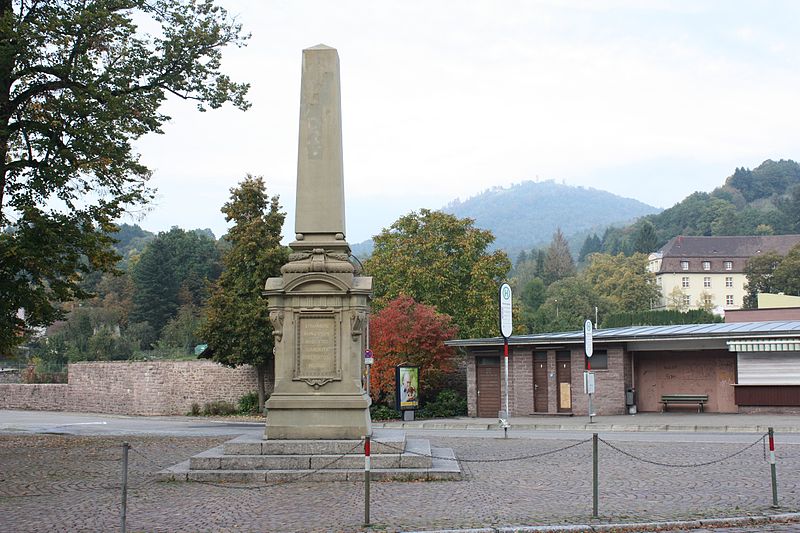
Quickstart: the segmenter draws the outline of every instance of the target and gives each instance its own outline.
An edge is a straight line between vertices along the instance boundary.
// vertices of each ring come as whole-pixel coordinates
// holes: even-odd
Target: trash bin
[[[635,388],[628,388],[625,395],[626,401],[626,407],[629,414],[633,415],[637,413],[637,408],[635,402]]]

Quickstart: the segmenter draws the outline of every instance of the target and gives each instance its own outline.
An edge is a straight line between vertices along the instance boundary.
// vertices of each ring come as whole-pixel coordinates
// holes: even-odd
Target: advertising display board
[[[419,366],[399,365],[396,368],[396,407],[398,411],[415,410],[419,408]]]

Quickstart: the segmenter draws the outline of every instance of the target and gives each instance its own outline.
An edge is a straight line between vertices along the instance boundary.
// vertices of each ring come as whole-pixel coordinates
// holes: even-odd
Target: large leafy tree
[[[623,312],[648,311],[659,296],[659,290],[656,284],[655,275],[647,269],[648,261],[647,256],[640,252],[628,257],[622,254],[614,256],[606,254],[593,254],[589,256],[589,266],[580,274],[593,288],[598,295],[606,299],[611,307],[611,312]]]
[[[747,278],[747,284],[745,287],[747,293],[744,298],[744,307],[749,308],[757,308],[758,304],[757,297],[759,293],[767,293],[778,292],[773,275],[783,259],[781,255],[775,252],[766,252],[764,254],[750,258],[747,263],[744,271]]]
[[[368,274],[374,277],[374,305],[378,310],[403,293],[418,302],[433,305],[441,312],[451,316],[464,337],[479,337],[498,334],[497,317],[497,291],[499,285],[509,272],[511,264],[504,251],[489,253],[486,248],[495,240],[491,232],[475,228],[471,219],[461,219],[445,213],[424,209],[404,216],[374,238],[375,248],[365,267]]]
[[[159,110],[168,95],[196,102],[200,109],[216,108],[228,101],[245,110],[247,85],[236,83],[220,72],[221,49],[227,45],[242,45],[245,39],[240,26],[210,0],[0,0],[0,228],[5,228],[0,235],[0,353],[17,343],[25,327],[45,325],[62,315],[54,303],[88,296],[80,283],[81,275],[90,271],[112,269],[118,257],[110,249],[116,220],[124,211],[148,201],[152,195],[146,184],[150,173],[133,148],[133,142],[147,133],[161,133],[161,126],[170,118]],[[27,310],[24,322],[17,317],[18,308]],[[149,33],[139,30],[139,23],[147,27]]]
[[[432,390],[437,389],[446,373],[454,371],[456,353],[454,348],[446,346],[444,342],[455,337],[458,331],[450,316],[438,312],[434,307],[416,302],[408,296],[401,296],[391,301],[370,319],[371,346],[375,355],[375,364],[371,367],[370,382],[371,386],[370,393],[376,403],[389,403],[395,392],[394,369],[397,364],[406,363],[420,366],[421,374],[420,383],[421,393],[424,397]]]
[[[209,344],[207,352],[213,360],[231,366],[250,364],[256,368],[258,376],[259,405],[263,406],[265,399],[264,379],[267,367],[273,359],[274,340],[266,302],[261,295],[266,279],[280,275],[280,267],[288,261],[288,250],[280,244],[285,214],[280,209],[278,196],[269,197],[262,177],[249,176],[231,191],[231,199],[221,208],[227,220],[234,223],[224,238],[230,246],[223,258],[224,269],[208,302],[206,320],[198,335]]]

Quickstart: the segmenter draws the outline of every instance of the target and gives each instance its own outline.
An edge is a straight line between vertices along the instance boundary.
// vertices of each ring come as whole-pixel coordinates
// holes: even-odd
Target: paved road
[[[583,433],[580,440],[547,438],[431,437],[433,444],[455,449],[468,477],[461,482],[375,483],[372,487],[372,517],[377,529],[390,531],[556,524],[590,524],[758,515],[772,512],[769,471],[760,443],[721,463],[691,468],[671,468],[639,461],[601,444],[600,451],[600,520],[591,520],[591,446]],[[364,484],[355,482],[325,483],[295,483],[273,486],[224,487],[195,483],[154,483],[152,473],[220,443],[227,437],[133,436],[124,437],[132,443],[129,472],[128,528],[133,531],[362,531]],[[67,531],[110,531],[119,527],[121,437],[111,436],[29,434],[0,434],[0,532]],[[747,446],[740,442],[705,443],[689,442],[640,442],[628,440],[613,442],[620,450],[641,458],[667,463],[701,463],[731,455]],[[781,512],[800,511],[800,446],[784,446],[778,456]],[[547,456],[533,456],[578,444]]]

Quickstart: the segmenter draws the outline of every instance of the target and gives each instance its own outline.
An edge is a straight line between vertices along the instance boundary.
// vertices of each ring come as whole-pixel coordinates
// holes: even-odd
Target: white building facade
[[[784,255],[800,242],[800,235],[780,235],[776,236],[722,236],[718,237],[696,236],[679,236],[672,239],[657,252],[650,254],[648,269],[656,275],[656,282],[660,290],[660,297],[653,305],[653,309],[705,309],[721,313],[726,310],[742,308],[746,293],[747,278],[744,272],[748,259],[769,252],[774,252]]]

